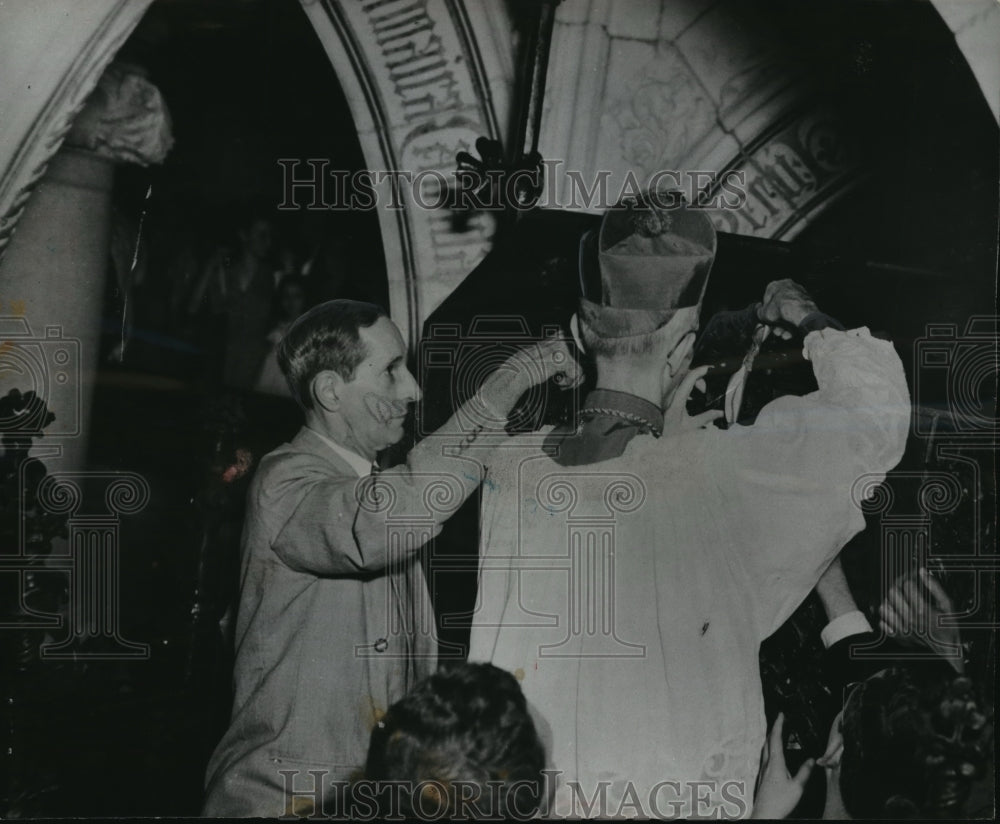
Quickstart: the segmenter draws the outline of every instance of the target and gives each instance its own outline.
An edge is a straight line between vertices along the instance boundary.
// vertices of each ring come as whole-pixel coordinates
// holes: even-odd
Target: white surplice
[[[803,397],[782,397],[764,408],[753,426],[634,438],[620,457],[584,466],[563,466],[544,454],[536,438],[510,443],[493,462],[483,492],[479,599],[472,632],[470,660],[490,661],[516,674],[543,734],[558,787],[551,813],[562,816],[744,816],[749,813],[766,729],[758,663],[758,645],[790,616],[846,542],[865,527],[859,502],[903,456],[911,405],[902,366],[891,344],[871,337],[866,329],[844,332],[828,329],[806,336],[804,352],[813,365],[820,390]]]

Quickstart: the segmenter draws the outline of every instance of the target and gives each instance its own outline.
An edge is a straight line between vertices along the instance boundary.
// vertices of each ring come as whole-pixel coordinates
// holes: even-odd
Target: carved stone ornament
[[[161,93],[137,68],[124,64],[112,63],[103,74],[96,88],[75,120],[66,139],[66,145],[87,149],[113,161],[135,163],[143,166],[162,163],[174,143],[170,115]]]

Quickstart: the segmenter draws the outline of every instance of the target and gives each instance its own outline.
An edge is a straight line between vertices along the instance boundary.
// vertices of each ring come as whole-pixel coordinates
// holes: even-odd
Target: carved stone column
[[[108,264],[111,226],[111,193],[115,162],[161,163],[172,143],[169,117],[159,91],[140,75],[123,66],[109,67],[77,118],[62,148],[51,159],[28,202],[0,266],[0,316],[4,316],[3,343],[8,359],[18,357],[37,369],[5,370],[0,374],[0,392],[33,390],[43,397],[56,417],[52,432],[64,437],[62,468],[84,467],[98,353],[105,278]]]
[[[93,391],[110,235],[110,201],[114,163],[89,152],[69,148],[61,150],[49,163],[49,169],[30,200],[0,268],[0,281],[3,285],[4,312],[21,316],[26,324],[24,340],[5,336],[4,344],[30,357],[29,341],[39,341],[42,348],[65,341],[66,351],[75,356],[66,362],[60,385],[55,385],[56,375],[46,370],[40,372],[42,386],[22,382],[28,375],[5,372],[0,375],[0,394],[16,388],[23,392],[33,390],[44,398],[55,418],[52,426],[63,437],[63,466],[83,468],[89,425],[89,402]],[[37,354],[48,355],[41,347]],[[58,391],[64,387],[75,391]]]
[[[74,120],[108,64],[144,14],[152,0],[47,0],[46,4],[0,3],[0,30],[5,38],[0,60],[0,111],[4,112],[0,125],[0,256],[12,236],[27,201],[46,168],[46,164],[60,146]]]

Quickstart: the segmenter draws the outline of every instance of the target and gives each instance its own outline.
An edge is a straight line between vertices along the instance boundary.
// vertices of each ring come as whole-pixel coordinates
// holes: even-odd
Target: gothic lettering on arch
[[[453,227],[453,219],[450,213],[444,212],[430,218],[430,237],[434,252],[434,260],[437,265],[448,270],[469,270],[478,263],[482,256],[480,237],[481,232],[457,232]],[[476,215],[468,223],[475,228],[480,222],[486,223],[482,215]]]
[[[388,200],[395,192],[380,188],[378,218],[385,242],[386,266],[389,276],[389,309],[411,342],[416,341],[423,321],[489,251],[496,220],[492,213],[463,214],[458,222],[451,207],[456,153],[470,148],[479,136],[498,139],[498,119],[488,90],[494,78],[502,73],[492,49],[474,41],[463,0],[316,0],[303,4],[340,78],[353,115],[368,168],[400,183],[395,206]]]
[[[456,55],[450,54],[428,9],[428,0],[366,0],[361,5],[374,36],[374,43],[383,60],[383,66],[402,107],[403,118],[408,123],[416,119],[456,111],[473,103],[473,99],[463,102],[459,80],[451,67]]]

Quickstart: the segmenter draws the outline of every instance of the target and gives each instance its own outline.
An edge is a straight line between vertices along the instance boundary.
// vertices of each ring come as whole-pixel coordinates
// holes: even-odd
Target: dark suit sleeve
[[[851,654],[852,647],[874,645],[880,636],[874,632],[867,632],[844,637],[830,646],[826,651],[823,662],[824,679],[833,696],[844,696],[848,687],[853,683],[862,681],[885,666],[885,662],[879,658],[863,658]]]
[[[760,304],[754,303],[740,310],[726,310],[718,312],[709,319],[696,343],[694,355],[696,363],[710,363],[737,355],[742,357],[750,346],[753,333],[760,321],[757,314]],[[845,327],[836,319],[820,311],[815,311],[803,318],[798,327],[802,335],[828,328],[844,331]]]
[[[828,328],[844,331],[845,327],[836,319],[820,311],[814,311],[801,320],[798,327],[802,334],[807,334],[812,331],[818,331]]]
[[[757,313],[758,303],[754,303],[741,310],[726,310],[715,313],[707,322],[695,345],[694,357],[696,363],[712,363],[723,358],[745,353],[750,344],[752,335],[758,322]]]

